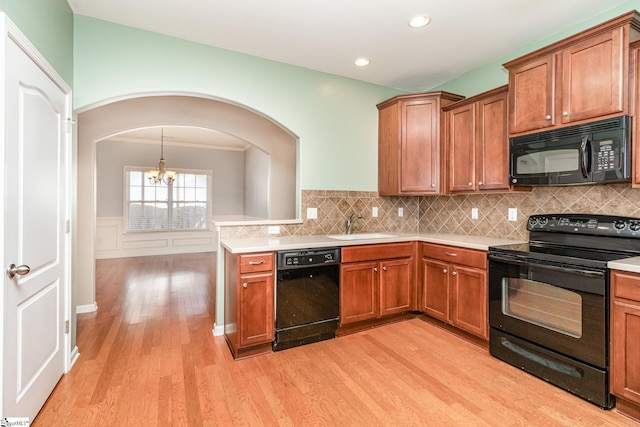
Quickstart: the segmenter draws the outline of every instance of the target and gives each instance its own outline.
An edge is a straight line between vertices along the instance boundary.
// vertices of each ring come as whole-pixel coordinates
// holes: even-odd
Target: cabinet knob
[[[374,267],[373,270],[374,272],[378,272],[378,268],[376,267]]]
[[[248,282],[247,284],[246,282],[242,284],[243,289],[244,288],[247,288],[248,286]]]
[[[562,112],[562,116],[566,117],[567,115],[568,117],[568,113],[569,112],[566,111]]]
[[[479,186],[482,186],[483,184],[482,180],[481,182],[480,180],[478,183]]]
[[[387,267],[385,265],[383,268],[383,271],[387,271]]]
[[[471,186],[474,184],[471,182],[469,182],[468,185]]]
[[[434,189],[436,185],[437,184],[433,183],[432,182],[431,187],[434,187]]]
[[[547,120],[551,120],[551,115],[546,115],[545,118]]]
[[[455,276],[457,275],[457,272],[453,271],[455,272],[452,272],[452,275]]]
[[[443,274],[445,274],[449,271],[447,269],[443,269]]]

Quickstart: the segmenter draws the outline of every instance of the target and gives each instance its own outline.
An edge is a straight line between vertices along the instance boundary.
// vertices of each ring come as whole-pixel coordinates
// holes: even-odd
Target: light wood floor
[[[332,340],[234,362],[223,338],[212,336],[214,301],[214,254],[199,254],[110,260],[100,260],[97,264],[97,313],[78,315],[78,343],[80,358],[69,374],[64,376],[34,422],[34,426],[197,426],[205,425],[364,426],[640,426],[615,411],[605,411],[493,358],[484,350],[419,319],[405,321]]]

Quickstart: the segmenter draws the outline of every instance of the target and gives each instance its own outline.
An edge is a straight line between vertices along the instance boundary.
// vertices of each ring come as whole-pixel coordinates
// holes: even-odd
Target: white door
[[[68,283],[68,201],[67,196],[69,135],[66,128],[69,98],[11,38],[5,38],[5,79],[4,202],[4,259],[5,263],[3,310],[3,371],[2,416],[34,418],[64,372],[66,352],[65,326]],[[15,275],[11,277],[11,264],[15,265]]]

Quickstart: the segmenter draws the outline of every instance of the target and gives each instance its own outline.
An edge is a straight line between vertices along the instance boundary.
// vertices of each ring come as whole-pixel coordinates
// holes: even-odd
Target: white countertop
[[[478,236],[442,233],[402,233],[388,232],[392,237],[358,239],[352,240],[342,240],[330,238],[326,235],[292,236],[277,236],[261,238],[239,239],[221,239],[221,245],[232,253],[247,253],[265,251],[294,250],[295,249],[329,247],[336,247],[382,243],[389,243],[413,241],[418,241],[456,246],[473,249],[486,250],[491,246],[519,243],[525,243],[525,241]]]
[[[634,258],[629,258],[615,261],[611,261],[607,263],[608,268],[630,272],[640,273],[640,257],[632,257]]]

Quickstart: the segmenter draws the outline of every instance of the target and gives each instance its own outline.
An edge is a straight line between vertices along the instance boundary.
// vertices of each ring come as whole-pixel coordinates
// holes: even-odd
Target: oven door
[[[549,261],[528,260],[520,256],[514,257],[504,254],[489,254],[489,314],[490,326],[559,353],[600,368],[606,368],[608,364],[608,323],[607,319],[608,307],[608,270],[575,266],[569,266]]]

